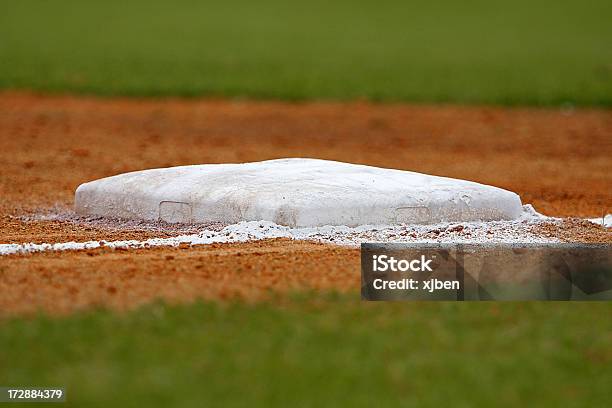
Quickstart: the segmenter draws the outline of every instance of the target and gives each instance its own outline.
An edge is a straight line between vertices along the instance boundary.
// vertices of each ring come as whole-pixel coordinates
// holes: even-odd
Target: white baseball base
[[[117,175],[82,184],[77,188],[75,196],[75,210],[80,215],[156,221],[160,220],[171,223],[198,223],[215,222],[230,223],[265,220],[292,227],[309,227],[329,225],[361,225],[420,224],[444,222],[508,220],[518,218],[523,210],[519,195],[506,190],[473,182],[404,171],[322,160],[293,158],[241,164],[209,164],[146,170]]]

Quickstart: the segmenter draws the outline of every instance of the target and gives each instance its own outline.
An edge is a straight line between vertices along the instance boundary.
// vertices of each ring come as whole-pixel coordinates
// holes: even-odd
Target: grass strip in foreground
[[[252,304],[199,303],[187,306],[152,305],[123,315],[101,310],[62,318],[39,317],[0,322],[0,383],[9,386],[67,386],[68,405],[80,406],[238,406],[248,401],[253,406],[310,406],[329,405],[366,406],[411,403],[435,407],[451,401],[456,406],[517,406],[525,404],[543,406],[604,406],[610,397],[612,326],[611,303],[513,303],[469,304],[451,303],[361,303],[357,294],[320,297],[304,294],[289,302]]]

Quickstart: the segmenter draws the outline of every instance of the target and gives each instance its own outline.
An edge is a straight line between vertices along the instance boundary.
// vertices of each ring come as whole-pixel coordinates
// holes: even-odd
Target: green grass
[[[202,303],[188,306],[154,305],[123,315],[100,311],[59,319],[41,317],[0,322],[0,385],[18,386],[35,385],[67,386],[70,406],[312,406],[387,406],[391,405],[448,406],[605,406],[610,402],[612,377],[612,303],[377,303],[362,303],[356,295],[304,297],[288,302],[255,305]]]
[[[128,1],[68,1],[0,0],[0,88],[22,88],[46,91],[90,93],[104,95],[180,96],[217,95],[235,97],[302,99],[342,99],[365,98],[374,100],[512,104],[553,104],[612,105],[612,3],[608,0],[581,1],[577,0],[520,0],[499,2],[487,0],[447,1],[328,1],[314,0],[301,2],[229,0],[219,2],[142,0]]]

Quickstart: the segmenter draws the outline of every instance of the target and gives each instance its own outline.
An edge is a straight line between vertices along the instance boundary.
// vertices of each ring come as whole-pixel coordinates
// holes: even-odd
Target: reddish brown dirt
[[[123,251],[104,250],[48,253],[31,256],[6,256],[0,266],[0,317],[44,311],[56,314],[62,314],[97,306],[107,306],[114,309],[125,310],[158,299],[173,302],[183,302],[198,298],[211,299],[239,298],[249,301],[258,300],[275,293],[284,294],[300,290],[357,290],[359,286],[359,250],[306,242],[296,243],[285,240],[272,240],[245,244],[208,245],[185,249],[175,248]]]
[[[380,105],[364,103],[299,103],[198,100],[173,100],[101,99],[66,96],[45,96],[23,93],[0,93],[0,198],[0,242],[52,242],[76,240],[141,238],[165,234],[133,228],[124,232],[96,226],[54,221],[24,221],[18,217],[57,207],[70,209],[75,188],[82,182],[127,171],[156,167],[190,164],[252,161],[283,157],[315,157],[403,169],[482,182],[513,190],[543,214],[559,216],[595,217],[612,212],[612,110],[573,110],[440,106]],[[235,293],[255,299],[269,288],[343,287],[358,285],[358,254],[355,250],[286,241],[276,241],[179,251],[174,249],[121,252],[42,254],[0,258],[0,314],[22,313],[40,308],[61,313],[97,304],[126,308],[158,297],[175,300],[204,296],[213,298]],[[561,227],[547,227],[542,231],[565,240],[609,241],[609,231],[570,221]],[[265,250],[265,256],[275,260],[277,268],[265,269],[253,253]],[[316,271],[312,262],[323,259],[325,268]],[[235,250],[249,255],[235,256]]]
[[[145,239],[157,237],[167,237],[180,235],[180,231],[148,231],[136,228],[128,228],[123,230],[99,227],[64,221],[24,221],[17,217],[5,215],[0,223],[2,229],[1,233],[2,243],[21,243],[26,242],[45,243],[76,241],[105,240],[110,241],[114,240]]]
[[[583,219],[569,218],[560,223],[544,223],[540,224],[534,228],[534,232],[543,237],[556,238],[566,242],[595,243],[605,243],[612,244],[612,228],[605,228],[590,222]]]

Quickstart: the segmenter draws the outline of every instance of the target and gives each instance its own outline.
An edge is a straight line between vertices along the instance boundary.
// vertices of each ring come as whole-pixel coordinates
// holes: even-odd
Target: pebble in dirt
[[[329,225],[424,224],[442,222],[514,220],[520,217],[523,211],[520,197],[513,192],[473,182],[405,171],[323,160],[293,158],[238,164],[209,164],[146,170],[117,175],[82,184],[75,193],[75,211],[81,215],[182,223],[222,222],[228,224],[244,221],[268,221],[291,227],[315,227]]]

